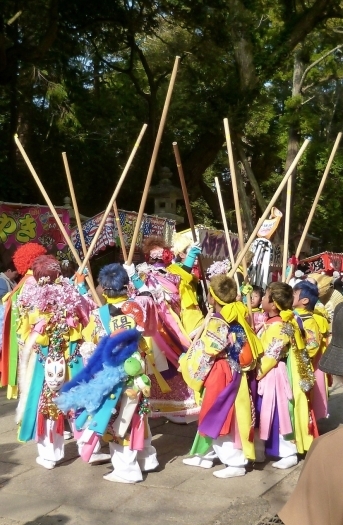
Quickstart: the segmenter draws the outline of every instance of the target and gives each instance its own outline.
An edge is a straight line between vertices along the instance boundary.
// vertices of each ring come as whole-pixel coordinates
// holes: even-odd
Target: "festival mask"
[[[66,369],[65,361],[63,357],[56,360],[48,356],[45,363],[45,380],[47,384],[51,391],[55,392],[59,391],[63,384],[65,379],[65,375]]]

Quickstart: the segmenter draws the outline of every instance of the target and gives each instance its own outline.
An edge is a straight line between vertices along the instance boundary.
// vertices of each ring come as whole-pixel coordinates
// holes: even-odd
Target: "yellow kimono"
[[[329,323],[327,318],[317,311],[313,312],[309,312],[300,308],[295,311],[301,318],[306,337],[306,349],[311,359],[314,371],[316,382],[311,392],[311,403],[316,419],[327,418],[328,410],[328,386],[327,375],[318,368],[319,361],[322,355],[326,350],[329,333]]]
[[[177,264],[172,264],[167,267],[167,271],[181,277],[179,288],[181,308],[180,318],[183,326],[187,334],[189,334],[199,327],[204,319],[203,315],[199,307],[196,294],[196,277],[186,271],[180,266]]]
[[[298,452],[302,453],[308,450],[313,440],[313,435],[309,432],[310,418],[307,395],[304,390],[308,391],[313,386],[314,378],[311,363],[305,348],[305,344],[301,336],[299,328],[290,311],[285,322],[281,317],[271,318],[260,333],[261,342],[265,353],[260,360],[257,379],[264,382],[262,406],[260,418],[260,427],[270,428],[271,422],[273,416],[270,412],[272,405],[269,401],[274,392],[277,400],[278,414],[280,422],[280,433],[285,436],[293,434]],[[269,435],[263,435],[262,439],[268,439]],[[267,377],[271,372],[274,376]]]

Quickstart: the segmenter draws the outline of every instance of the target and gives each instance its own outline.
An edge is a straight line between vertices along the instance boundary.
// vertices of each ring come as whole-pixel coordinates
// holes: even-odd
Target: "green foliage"
[[[328,53],[341,44],[341,1],[328,0],[322,10],[311,17],[318,4],[315,0],[286,2],[282,0],[165,0],[158,1],[68,0],[3,0],[3,26],[0,30],[0,188],[2,200],[41,202],[41,197],[13,143],[13,134],[17,131],[52,200],[59,205],[68,191],[61,155],[66,150],[81,212],[90,216],[104,209],[130,154],[143,123],[148,122],[148,128],[119,196],[118,205],[126,209],[137,209],[151,156],[175,55],[180,55],[182,60],[173,94],[156,168],[166,165],[174,172],[174,185],[179,183],[171,143],[178,141],[196,222],[217,227],[222,225],[213,183],[215,175],[220,178],[230,229],[236,229],[230,177],[224,143],[223,118],[228,116],[235,141],[239,143],[249,161],[264,198],[268,201],[281,181],[292,134],[301,142],[309,136],[311,144],[297,169],[292,212],[292,230],[303,228],[334,140],[343,123],[343,72],[342,47]],[[321,238],[321,246],[343,251],[341,244],[342,161],[340,148],[311,227],[311,232]],[[301,89],[294,93],[294,60],[307,72]],[[254,220],[260,213],[249,180],[244,176],[245,192],[251,203]],[[21,14],[10,24],[6,23],[20,10]],[[152,212],[152,203],[148,202],[147,211]]]

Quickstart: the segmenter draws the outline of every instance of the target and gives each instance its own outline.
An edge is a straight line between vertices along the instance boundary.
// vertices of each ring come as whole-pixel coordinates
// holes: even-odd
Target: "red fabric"
[[[38,413],[37,428],[37,436],[40,437],[44,436],[45,432],[45,419],[41,412]]]
[[[57,420],[56,431],[56,433],[62,436],[64,433],[64,417],[62,413],[60,413]]]
[[[205,393],[199,416],[199,426],[205,416],[216,400],[218,396],[227,385],[232,382],[232,373],[230,367],[225,359],[218,359],[214,364],[209,374],[204,383]],[[221,436],[229,434],[233,420],[234,410],[234,404],[228,414],[220,433]]]
[[[282,320],[280,316],[276,316],[274,317],[268,318],[268,321],[267,319],[266,324],[271,324],[275,322],[282,322]]]

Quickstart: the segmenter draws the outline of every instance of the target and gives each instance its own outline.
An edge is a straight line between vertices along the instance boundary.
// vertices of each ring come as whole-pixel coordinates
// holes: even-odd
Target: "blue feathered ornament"
[[[94,413],[100,406],[103,402],[105,397],[113,391],[114,387],[128,378],[128,375],[124,368],[124,363],[133,353],[137,351],[139,341],[141,334],[135,329],[129,329],[112,336],[106,336],[101,341],[84,369],[79,373],[60,390],[60,395],[55,401],[57,405],[62,411],[66,412],[70,410],[86,409],[87,413]]]
[[[84,382],[88,383],[95,375],[97,373],[103,370],[103,365],[115,368],[119,366],[137,350],[139,340],[141,336],[140,332],[135,329],[129,329],[111,336],[107,336],[103,337],[90,358],[86,366],[73,378],[71,380],[64,384],[60,391],[62,393],[67,392],[72,388]]]

